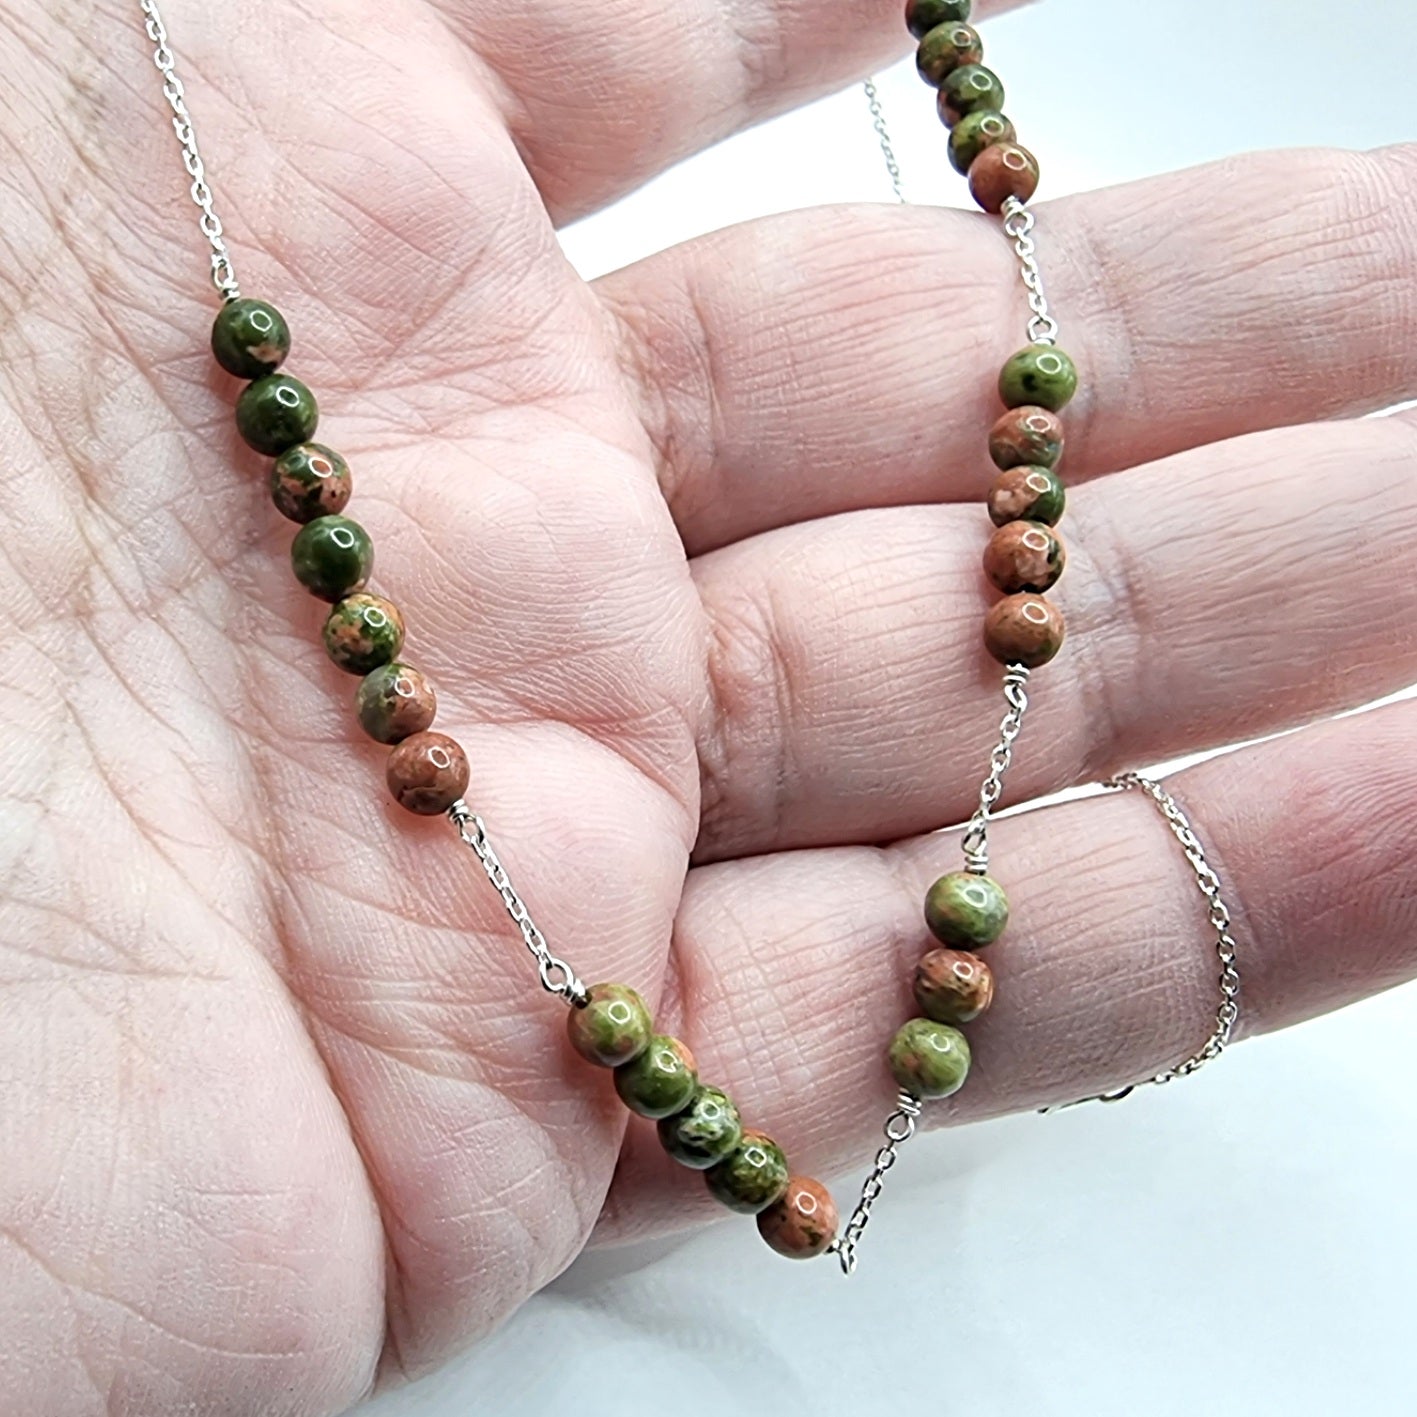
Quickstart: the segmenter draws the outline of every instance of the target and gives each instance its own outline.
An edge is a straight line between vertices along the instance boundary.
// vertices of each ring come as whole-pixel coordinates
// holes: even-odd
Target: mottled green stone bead
[[[252,380],[261,378],[277,370],[289,354],[291,343],[289,330],[283,317],[277,309],[263,301],[243,298],[228,302],[217,315],[212,328],[211,345],[214,356],[226,371],[241,378]]]
[[[742,1126],[738,1109],[722,1091],[701,1085],[695,1092],[688,1106],[676,1114],[666,1117],[659,1122],[658,1130],[661,1143],[670,1156],[691,1169],[703,1170],[713,1166],[730,1155],[742,1139]]]
[[[980,64],[967,64],[956,69],[946,77],[940,88],[937,103],[940,117],[947,127],[954,128],[966,115],[983,110],[1002,111],[1005,101],[1005,92],[1002,82],[992,70]]]
[[[256,380],[243,390],[236,405],[236,420],[239,434],[255,451],[272,456],[279,456],[291,448],[312,438],[318,425],[318,407],[314,396],[304,384],[288,375],[274,374]]]
[[[395,661],[375,669],[362,680],[356,694],[356,714],[363,730],[377,742],[393,745],[428,730],[436,718],[437,706],[436,694],[426,677],[414,667]]]
[[[928,891],[925,903],[925,919],[930,932],[945,945],[960,949],[980,949],[996,941],[1003,932],[1009,920],[1008,900],[1001,886],[991,877],[960,872],[946,875],[935,882]]]
[[[907,28],[918,39],[937,27],[948,22],[969,20],[972,9],[972,0],[908,0],[905,13]]]
[[[1060,478],[1050,468],[1020,466],[1001,473],[990,488],[987,501],[989,514],[996,527],[1022,520],[1053,526],[1063,518],[1066,505],[1066,491]]]
[[[971,1059],[970,1048],[964,1035],[955,1027],[923,1018],[910,1021],[899,1030],[890,1044],[887,1057],[892,1075],[901,1087],[924,1099],[941,1099],[958,1092],[967,1078]]]
[[[1075,364],[1065,352],[1053,346],[1035,344],[1015,354],[1006,362],[999,376],[999,394],[1006,407],[1011,409],[1034,404],[1055,413],[1067,405],[1075,395],[1079,380]]]
[[[615,1068],[631,1062],[645,1051],[653,1035],[650,1011],[636,991],[625,985],[608,983],[591,986],[587,991],[587,1001],[584,1006],[571,1009],[568,1018],[568,1035],[572,1046],[581,1057],[596,1065]]]
[[[614,1071],[614,1086],[623,1103],[634,1113],[652,1119],[665,1118],[684,1109],[691,1101],[697,1087],[697,1076],[694,1058],[687,1046],[674,1037],[655,1035],[639,1056]]]
[[[933,87],[939,87],[949,75],[962,66],[979,63],[983,54],[982,38],[971,26],[961,23],[945,23],[925,34],[918,48],[916,57],[917,69],[922,79]]]
[[[352,494],[352,478],[347,462],[335,451],[317,443],[302,443],[285,451],[273,464],[270,483],[273,502],[279,512],[292,521],[303,524],[321,516],[338,514],[344,510]]]
[[[324,600],[336,602],[362,587],[371,573],[373,562],[373,547],[367,532],[357,523],[341,516],[326,516],[306,524],[295,537],[291,551],[292,567],[297,579],[313,594]]]
[[[1002,113],[986,108],[966,115],[954,127],[949,135],[948,148],[951,164],[961,175],[966,175],[976,158],[987,148],[996,144],[1015,141],[1016,133],[1013,123]]]
[[[745,1129],[737,1146],[730,1155],[707,1170],[705,1176],[709,1191],[721,1204],[738,1213],[756,1215],[781,1198],[786,1191],[790,1175],[785,1154],[775,1141],[762,1132]]]
[[[361,591],[343,599],[334,606],[323,627],[323,639],[328,655],[334,664],[347,672],[363,676],[395,659],[402,648],[405,636],[405,624],[401,613],[395,605],[382,597]]]

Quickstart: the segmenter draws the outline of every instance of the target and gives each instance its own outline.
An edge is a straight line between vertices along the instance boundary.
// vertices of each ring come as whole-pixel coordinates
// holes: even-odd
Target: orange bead
[[[782,1197],[760,1213],[757,1218],[759,1232],[768,1245],[778,1253],[790,1259],[810,1259],[824,1253],[835,1239],[839,1222],[837,1207],[829,1192],[821,1183],[809,1178],[792,1176]]]
[[[991,655],[1005,665],[1019,664],[1031,669],[1040,667],[1053,659],[1061,649],[1065,638],[1064,617],[1051,602],[1038,595],[1020,594],[1005,598],[990,609],[985,621],[984,636],[986,647]]]
[[[969,169],[969,185],[974,199],[987,213],[1000,214],[1006,202],[1012,197],[1026,204],[1038,190],[1040,171],[1037,161],[1029,151],[1015,143],[1002,142],[986,148],[974,160]]]
[[[1000,527],[990,539],[984,554],[984,569],[991,582],[1006,595],[1021,592],[1041,593],[1053,586],[1062,575],[1066,562],[1066,554],[1062,541],[1053,529],[1043,524],[1027,521],[1015,521]]]

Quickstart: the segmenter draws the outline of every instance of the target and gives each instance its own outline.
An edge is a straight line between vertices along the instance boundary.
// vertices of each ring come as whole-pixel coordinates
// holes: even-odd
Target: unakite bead
[[[1002,111],[1006,94],[1002,83],[994,72],[982,64],[968,64],[957,68],[946,77],[939,91],[937,105],[941,120],[952,129],[965,115],[982,110]]]
[[[1041,596],[1023,593],[1009,596],[995,604],[986,615],[984,630],[985,645],[991,655],[1006,666],[1018,664],[1030,669],[1042,667],[1056,657],[1063,645],[1066,632],[1064,618],[1056,606]]]
[[[1013,123],[1002,113],[986,109],[964,115],[951,131],[948,142],[948,150],[952,166],[963,175],[968,173],[971,166],[983,151],[996,144],[1014,141],[1016,133]]]
[[[338,453],[318,443],[301,443],[283,453],[273,464],[270,483],[273,502],[280,513],[292,521],[303,524],[321,516],[338,514],[344,510],[352,494],[352,479],[348,465]]]
[[[1036,405],[1053,412],[1059,411],[1071,401],[1078,387],[1078,372],[1071,358],[1063,351],[1053,346],[1034,344],[1012,356],[1005,364],[999,376],[999,394],[1006,407],[1013,409],[1029,405]]]
[[[341,516],[326,516],[307,523],[295,537],[291,552],[292,567],[297,578],[312,594],[334,603],[363,586],[371,573],[373,562],[373,547],[367,532],[357,523]]]
[[[217,315],[212,328],[211,347],[217,362],[232,375],[249,380],[262,378],[279,368],[288,355],[291,343],[289,330],[283,317],[276,308],[260,300],[242,298],[228,302]]]
[[[634,1113],[652,1119],[665,1118],[684,1109],[693,1098],[697,1085],[696,1063],[687,1046],[674,1037],[655,1035],[640,1055],[614,1071],[614,1085],[622,1101]]]
[[[932,934],[945,945],[962,949],[980,949],[994,942],[1003,933],[1009,918],[1008,901],[1002,887],[990,877],[961,872],[948,874],[935,882],[928,891],[925,903],[925,920]]]
[[[1040,594],[1052,587],[1062,575],[1066,565],[1066,551],[1061,539],[1052,528],[1038,523],[1021,521],[1006,524],[995,532],[986,546],[983,559],[985,573],[996,588],[1006,594],[1025,592]]]
[[[256,380],[243,390],[237,401],[235,416],[239,434],[257,452],[277,457],[297,444],[311,440],[318,426],[318,407],[313,394],[303,383],[287,375],[274,374]]]
[[[435,720],[437,708],[436,695],[430,683],[420,671],[406,664],[394,662],[375,669],[363,679],[356,693],[356,714],[363,730],[377,742],[393,745],[428,729]]]
[[[905,13],[907,28],[917,39],[922,38],[926,33],[947,22],[969,20],[972,8],[972,0],[908,0]]]
[[[395,659],[403,646],[406,631],[402,614],[393,603],[377,595],[361,592],[342,599],[333,608],[324,625],[322,637],[330,659],[342,670],[363,676]]]
[[[465,752],[457,742],[443,734],[425,732],[411,736],[392,750],[386,768],[386,779],[391,793],[399,804],[414,814],[429,816],[443,814],[465,795],[470,778],[470,768]]]
[[[730,1155],[707,1170],[705,1177],[709,1192],[726,1207],[741,1214],[757,1214],[782,1197],[787,1188],[789,1172],[785,1154],[776,1142],[762,1132],[745,1129],[738,1145]]]
[[[982,40],[977,31],[968,25],[960,23],[945,23],[925,34],[917,50],[917,68],[923,80],[937,88],[951,72],[964,65],[980,63],[983,52]]]
[[[929,951],[917,966],[912,984],[916,1001],[925,1016],[937,1022],[959,1025],[971,1022],[987,1011],[993,1001],[994,983],[992,972],[984,960],[969,952],[947,949]]]
[[[819,1182],[808,1177],[792,1176],[782,1197],[763,1210],[757,1217],[757,1227],[762,1238],[775,1252],[787,1258],[801,1260],[810,1259],[825,1253],[836,1238],[839,1220],[837,1207],[829,1191]]]
[[[1003,471],[1019,466],[1055,468],[1064,450],[1064,431],[1062,422],[1056,413],[1044,408],[1025,405],[1006,411],[994,425],[989,437],[989,452],[996,466]]]
[[[659,1121],[658,1130],[661,1143],[670,1156],[691,1169],[704,1170],[723,1160],[733,1152],[743,1137],[739,1111],[726,1094],[716,1088],[699,1086],[686,1108]]]
[[[1050,468],[1020,466],[1001,473],[990,488],[987,504],[990,517],[996,526],[1002,526],[1014,521],[1024,520],[1051,526],[1060,521],[1065,511],[1066,495],[1063,483]]]
[[[888,1062],[893,1076],[901,1087],[924,1099],[942,1099],[959,1091],[967,1077],[971,1059],[970,1048],[964,1035],[954,1026],[919,1017],[910,1021],[897,1032],[888,1049]]]
[[[1040,166],[1031,152],[1013,141],[996,143],[980,154],[969,170],[969,183],[972,196],[982,209],[990,214],[999,215],[1010,201],[1029,202],[1036,193],[1040,182]]]
[[[584,1006],[571,1009],[568,1018],[568,1034],[572,1047],[586,1060],[600,1066],[614,1068],[630,1062],[648,1047],[653,1033],[650,1012],[636,991],[625,985],[608,983],[591,986],[587,991],[587,1001]]]

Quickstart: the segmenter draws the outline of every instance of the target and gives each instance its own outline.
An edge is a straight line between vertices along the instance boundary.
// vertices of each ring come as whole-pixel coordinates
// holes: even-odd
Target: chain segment
[[[875,1204],[884,1189],[884,1178],[896,1162],[900,1147],[915,1135],[922,1108],[921,1100],[908,1091],[902,1091],[899,1095],[896,1109],[885,1122],[883,1130],[886,1140],[877,1153],[871,1170],[864,1184],[858,1204],[837,1240],[830,1246],[828,1253],[836,1254],[843,1273],[848,1276],[854,1273],[857,1265],[856,1251]]]
[[[907,200],[904,190],[902,174],[885,115],[878,88],[873,77],[863,81],[863,89],[891,186],[896,199],[900,203],[905,204]]]
[[[965,832],[962,845],[967,871],[977,875],[987,875],[989,869],[988,826],[1003,792],[1004,778],[1012,763],[1014,747],[1021,732],[1029,701],[1026,692],[1030,671],[1021,664],[1008,667],[1003,680],[1003,689],[1007,710],[1000,724],[999,737],[991,753],[989,771],[981,785],[978,806]]]
[[[1032,210],[1015,197],[1010,197],[1003,207],[1003,230],[1011,238],[1020,263],[1021,276],[1028,295],[1028,304],[1032,314],[1028,327],[1028,337],[1033,344],[1055,345],[1059,332],[1059,324],[1051,314],[1043,283],[1042,272],[1036,257],[1037,247],[1032,235],[1036,226],[1036,218]]]

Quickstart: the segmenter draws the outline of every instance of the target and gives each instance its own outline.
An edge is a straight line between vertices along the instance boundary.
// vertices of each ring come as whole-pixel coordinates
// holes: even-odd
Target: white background
[[[827,1417],[920,1410],[973,1417],[1289,1417],[1413,1417],[1417,1412],[1417,992],[1408,989],[1283,1036],[1244,1045],[1200,1078],[1111,1107],[992,1124],[914,1142],[894,1174],[856,1278],[847,1284],[826,1264],[793,1267],[765,1255],[752,1225],[731,1221],[688,1242],[588,1256],[455,1369],[373,1405],[378,1417],[540,1417],[564,1413],[584,1417]],[[1301,0],[1232,0],[1225,4],[1150,3],[1146,0],[1051,0],[986,25],[990,62],[1007,78],[1010,114],[1042,158],[1049,195],[1113,183],[1257,147],[1309,144],[1371,146],[1417,136],[1417,8],[1392,0],[1353,5]],[[720,146],[565,234],[566,248],[585,274],[596,274],[706,230],[785,208],[890,196],[860,91],[851,91]],[[913,200],[965,204],[926,90],[908,64],[883,77],[882,89]]]

